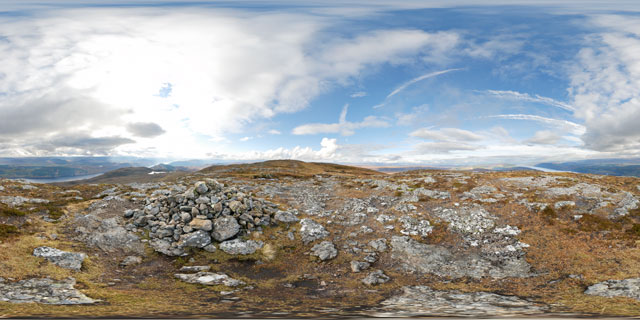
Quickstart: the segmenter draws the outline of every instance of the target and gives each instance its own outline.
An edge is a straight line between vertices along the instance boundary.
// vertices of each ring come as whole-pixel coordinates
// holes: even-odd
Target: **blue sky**
[[[479,5],[472,1],[315,1],[303,3],[290,1],[204,1],[182,2],[154,1],[28,1],[0,2],[0,113],[0,156],[114,155],[184,159],[240,160],[293,159],[361,164],[409,164],[442,165],[517,164],[597,158],[640,157],[640,6],[633,1],[566,1],[489,1]]]

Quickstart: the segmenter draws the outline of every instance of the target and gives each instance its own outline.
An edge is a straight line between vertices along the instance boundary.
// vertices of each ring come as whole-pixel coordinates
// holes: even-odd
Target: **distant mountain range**
[[[556,170],[574,172],[579,173],[596,174],[618,176],[629,176],[640,177],[640,159],[593,159],[591,160],[585,160],[569,162],[551,163],[542,163],[535,165],[538,167]]]

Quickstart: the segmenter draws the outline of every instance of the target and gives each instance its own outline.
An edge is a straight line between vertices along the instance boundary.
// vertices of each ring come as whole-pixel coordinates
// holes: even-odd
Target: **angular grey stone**
[[[194,188],[197,193],[198,191],[198,194],[202,195],[206,194],[209,190],[208,186],[207,185],[204,181],[199,181],[194,184]]]
[[[188,283],[191,283],[205,285],[219,285],[221,284],[230,287],[234,287],[246,284],[242,281],[234,279],[223,273],[198,272],[194,274],[175,274],[174,276],[179,279]]]
[[[368,274],[362,281],[364,284],[372,286],[373,285],[382,284],[387,282],[391,279],[381,270],[377,270]]]
[[[228,254],[235,255],[247,255],[252,254],[263,247],[264,243],[261,241],[235,239],[233,240],[225,241],[220,244],[220,249]]]
[[[351,261],[350,264],[350,265],[352,272],[357,273],[367,269],[370,267],[370,263],[366,262],[355,261]]]
[[[380,239],[371,240],[368,244],[371,248],[378,252],[383,252],[387,250],[388,248],[387,244],[387,240],[383,238],[378,238]]]
[[[212,236],[215,240],[219,242],[224,241],[233,237],[240,231],[240,226],[235,218],[230,216],[226,216],[215,219],[213,223],[213,229]]]
[[[602,282],[589,286],[585,292],[585,294],[601,296],[606,297],[627,297],[635,299],[640,301],[640,278],[629,278],[631,279],[617,280],[609,280]]]
[[[313,220],[307,218],[303,218],[300,222],[301,227],[299,232],[301,236],[303,243],[307,244],[316,240],[324,238],[328,236],[329,232],[321,225]]]
[[[190,247],[203,248],[211,243],[211,236],[207,232],[200,230],[192,233],[186,234],[181,236],[180,242],[183,247]]]
[[[336,257],[337,255],[337,251],[333,243],[329,241],[322,241],[321,243],[317,244],[311,248],[311,254],[318,257],[319,259],[323,261],[332,259]]]
[[[300,220],[295,214],[290,211],[279,211],[275,214],[274,219],[277,221],[286,223],[290,223],[297,222]]]
[[[213,227],[211,220],[205,219],[201,219],[197,218],[190,221],[189,226],[196,230],[211,231]]]
[[[438,291],[426,286],[409,286],[403,288],[403,293],[381,302],[384,310],[395,316],[444,316],[496,317],[515,315],[532,315],[544,313],[548,309],[545,305],[536,304],[514,296],[507,296],[484,292],[465,293],[458,291]]]
[[[87,255],[83,253],[76,253],[63,251],[58,249],[44,246],[43,247],[34,248],[33,255],[38,257],[42,257],[55,264],[63,268],[75,270],[80,270],[83,262]]]

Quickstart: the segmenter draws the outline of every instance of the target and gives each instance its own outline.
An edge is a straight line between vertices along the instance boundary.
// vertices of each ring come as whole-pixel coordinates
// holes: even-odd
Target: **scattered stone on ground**
[[[75,282],[75,278],[70,278],[58,281],[47,278],[22,280],[15,282],[10,282],[0,277],[0,301],[12,303],[38,303],[58,305],[91,304],[97,301],[90,298],[74,288]]]
[[[357,273],[367,269],[370,267],[370,263],[368,262],[355,261],[351,261],[350,264],[350,265],[352,272]]]
[[[321,243],[317,244],[311,248],[312,255],[316,256],[322,261],[328,260],[332,259],[336,257],[338,252],[333,243],[329,241],[322,241]]]
[[[63,268],[75,270],[80,270],[82,266],[83,261],[88,256],[84,253],[80,253],[68,252],[64,251],[54,248],[43,246],[43,247],[34,248],[33,255],[38,257],[42,257],[51,262]]]
[[[237,287],[246,284],[242,281],[234,279],[223,273],[202,272],[198,272],[194,274],[180,274],[182,273],[175,274],[175,277],[185,282],[189,283],[205,285],[224,285],[230,287]]]
[[[361,281],[365,284],[371,286],[385,283],[389,281],[390,277],[385,274],[382,270],[376,270],[370,273]]]
[[[127,256],[120,262],[120,266],[122,267],[126,267],[140,264],[141,262],[142,264],[142,258],[138,256]]]
[[[320,224],[309,218],[305,218],[300,221],[301,227],[299,232],[301,236],[303,243],[307,244],[316,240],[325,238],[329,236],[329,232]]]
[[[235,255],[249,255],[254,253],[260,249],[264,246],[264,242],[260,241],[250,240],[235,239],[233,240],[225,241],[220,244],[220,249],[228,254]]]
[[[426,286],[408,286],[403,288],[403,293],[388,299],[382,302],[384,312],[394,316],[459,316],[482,317],[495,317],[509,315],[530,315],[541,314],[547,310],[546,306],[538,304],[513,296],[498,295],[493,293],[481,292],[466,293],[458,291],[438,291]],[[383,312],[377,316],[383,316]]]
[[[617,280],[609,280],[602,282],[589,286],[585,292],[585,294],[601,296],[606,297],[627,297],[635,299],[640,301],[640,278],[629,278],[631,279]]]

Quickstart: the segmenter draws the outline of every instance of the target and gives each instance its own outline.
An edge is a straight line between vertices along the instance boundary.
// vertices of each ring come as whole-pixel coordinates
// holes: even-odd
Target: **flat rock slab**
[[[225,241],[220,244],[220,249],[228,254],[235,255],[247,255],[252,254],[263,247],[264,243],[261,241],[235,239],[233,240]]]
[[[75,283],[75,279],[71,278],[64,280],[58,281],[47,278],[22,280],[17,282],[9,282],[0,277],[0,301],[12,303],[38,303],[60,305],[89,304],[97,302],[97,300],[93,300],[74,288]]]
[[[202,272],[198,272],[194,274],[175,274],[174,276],[179,279],[188,283],[207,285],[224,285],[230,287],[234,287],[246,284],[242,281],[234,279],[223,273]]]
[[[403,288],[403,293],[388,299],[382,302],[382,317],[387,312],[401,316],[455,316],[490,317],[514,315],[524,315],[541,314],[547,310],[546,306],[538,304],[513,296],[508,296],[485,292],[464,293],[459,291],[438,291],[426,286],[408,286]]]
[[[80,270],[83,262],[87,255],[83,253],[76,253],[63,251],[55,248],[49,247],[39,247],[33,250],[33,255],[38,257],[42,257],[55,264],[63,268],[75,270]]]
[[[640,301],[640,278],[630,278],[632,279],[616,280],[609,280],[599,283],[593,285],[587,288],[585,294],[601,296],[606,297],[626,297],[633,298]]]

